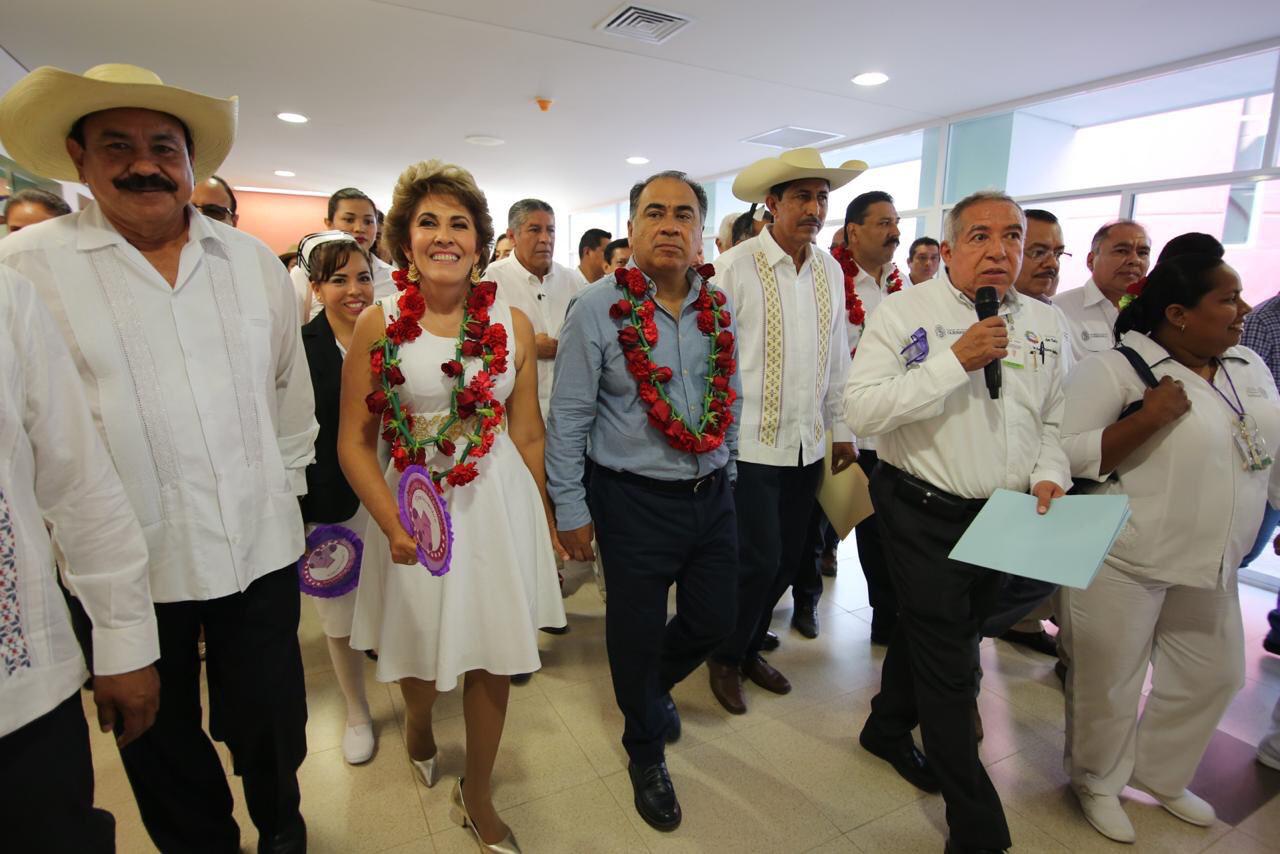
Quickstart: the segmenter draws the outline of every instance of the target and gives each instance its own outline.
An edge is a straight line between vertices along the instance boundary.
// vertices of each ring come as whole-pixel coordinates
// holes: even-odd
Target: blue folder
[[[1032,495],[1001,489],[996,491],[962,536],[950,554],[951,559],[1029,578],[1081,589],[1088,587],[1130,516],[1128,496],[1123,495],[1070,495],[1054,500],[1044,516],[1036,513],[1037,499]]]

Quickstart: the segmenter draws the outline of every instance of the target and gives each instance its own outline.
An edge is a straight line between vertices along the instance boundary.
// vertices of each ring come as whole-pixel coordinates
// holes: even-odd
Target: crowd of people
[[[1055,216],[990,190],[969,195],[947,213],[942,238],[913,241],[905,275],[893,262],[901,237],[894,198],[877,190],[854,197],[829,252],[814,242],[828,218],[828,196],[867,169],[859,160],[828,167],[812,148],[761,159],[735,177],[733,194],[751,208],[723,217],[713,265],[702,262],[707,193],[683,171],[661,171],[630,188],[628,236],[590,229],[580,238],[576,269],[555,263],[556,213],[539,198],[517,201],[500,232],[472,174],[434,159],[404,169],[384,217],[366,193],[349,187],[331,196],[321,229],[282,257],[239,229],[234,191],[215,173],[235,141],[235,102],[177,89],[137,66],[103,65],[80,75],[41,67],[0,97],[0,142],[24,169],[89,186],[94,201],[73,214],[57,196],[27,191],[8,200],[9,236],[0,241],[0,439],[0,764],[8,770],[6,839],[18,850],[114,851],[113,817],[97,807],[80,688],[89,677],[101,729],[113,732],[146,829],[160,851],[237,851],[231,792],[211,738],[228,745],[262,852],[304,852],[307,832],[296,772],[306,754],[306,700],[297,633],[303,596],[317,611],[347,711],[341,751],[356,766],[377,748],[362,674],[367,655],[404,696],[407,757],[428,788],[442,776],[431,716],[438,695],[461,687],[466,731],[464,774],[450,782],[453,814],[484,851],[520,851],[491,797],[511,684],[539,669],[538,631],[562,632],[573,574],[603,573],[607,651],[637,813],[658,831],[676,830],[683,816],[664,750],[682,734],[672,688],[705,664],[713,697],[731,714],[747,714],[753,689],[785,695],[792,684],[765,656],[781,644],[769,623],[790,588],[796,632],[812,639],[839,537],[815,497],[821,480],[860,467],[875,511],[853,533],[873,612],[870,642],[885,647],[880,687],[857,741],[913,785],[945,799],[948,853],[1004,851],[1013,845],[999,796],[978,757],[979,638],[999,636],[1059,658],[1067,721],[1065,766],[1084,818],[1110,840],[1135,841],[1119,793],[1135,786],[1187,823],[1212,825],[1214,808],[1187,788],[1229,701],[1243,683],[1244,651],[1236,572],[1271,540],[1280,492],[1271,450],[1280,442],[1280,339],[1274,298],[1253,314],[1216,239],[1189,233],[1167,244],[1153,268],[1147,230],[1128,219],[1100,228],[1087,249],[1090,280],[1058,296],[1063,233]],[[1132,516],[1088,589],[1068,589],[951,560],[952,548],[998,488],[1032,494],[1042,514],[1070,490],[1128,495]],[[1280,734],[1260,745],[1259,762],[1280,768]],[[207,733],[201,719],[201,657],[211,706]]]

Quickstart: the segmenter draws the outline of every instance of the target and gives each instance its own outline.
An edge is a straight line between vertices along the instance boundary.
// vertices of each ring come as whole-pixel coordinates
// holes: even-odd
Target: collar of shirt
[[[1122,335],[1121,343],[1137,352],[1149,366],[1154,367],[1162,363],[1173,359],[1172,355],[1154,339],[1143,333],[1131,330]],[[1218,361],[1248,362],[1248,358],[1239,345],[1227,348]]]
[[[772,234],[771,227],[766,226],[759,234],[760,247],[763,251],[770,267],[775,268],[785,260],[794,266],[794,261],[791,257],[777,242]],[[798,275],[802,273],[805,267],[812,263],[814,255],[812,244],[806,246],[806,258],[797,271]]]
[[[1011,285],[1006,291],[1000,305],[999,314],[1004,315],[1017,314],[1023,307],[1023,296],[1016,291]],[[970,311],[976,313],[976,304],[952,282],[948,271],[943,271],[938,278],[942,278],[947,284],[953,298]]]
[[[92,202],[83,211],[77,222],[77,250],[88,251],[111,245],[125,245],[127,241],[107,218],[97,202]],[[188,243],[199,242],[209,238],[225,245],[225,238],[218,233],[208,218],[203,216],[192,206],[188,204],[186,211],[188,226]]]
[[[1084,291],[1082,305],[1087,307],[1102,303],[1110,304],[1110,302],[1100,289],[1091,276],[1082,287]]]
[[[703,279],[691,266],[686,273],[686,278],[690,285],[690,289],[681,306],[681,314],[699,297]],[[648,274],[641,271],[649,286],[646,295],[654,299],[655,304],[664,311],[667,309],[656,298],[656,286],[653,280]],[[626,265],[627,269],[639,269],[632,258]]]

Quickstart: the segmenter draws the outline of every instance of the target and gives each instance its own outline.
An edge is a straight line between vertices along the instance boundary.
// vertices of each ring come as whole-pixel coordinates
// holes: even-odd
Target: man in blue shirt
[[[626,720],[623,736],[637,811],[651,827],[668,832],[678,827],[682,814],[664,761],[664,745],[679,738],[681,723],[670,693],[734,627],[737,584],[737,529],[732,493],[739,407],[732,305],[693,268],[708,206],[704,189],[681,172],[663,172],[635,185],[630,196],[631,261],[620,273],[635,289],[610,276],[586,288],[571,306],[559,340],[546,443],[547,476],[561,541],[574,559],[593,560],[592,536],[599,544],[608,592],[606,611],[607,648],[616,700]],[[667,622],[668,589],[677,582],[677,614]],[[582,479],[587,456],[593,461],[588,490]]]

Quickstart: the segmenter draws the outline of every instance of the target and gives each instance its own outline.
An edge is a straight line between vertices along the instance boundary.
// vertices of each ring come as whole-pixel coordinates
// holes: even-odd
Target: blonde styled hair
[[[430,160],[413,164],[403,171],[396,183],[391,206],[385,217],[381,239],[384,250],[389,253],[398,267],[405,270],[411,260],[403,248],[408,244],[414,212],[422,199],[429,195],[445,195],[455,199],[471,214],[477,233],[477,266],[481,273],[487,265],[488,249],[493,240],[494,229],[486,198],[475,182],[471,173],[461,167],[438,160]]]

